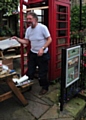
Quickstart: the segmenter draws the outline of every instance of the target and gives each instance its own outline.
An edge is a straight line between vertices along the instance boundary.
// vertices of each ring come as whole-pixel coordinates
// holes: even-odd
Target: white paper
[[[0,49],[3,50],[8,49],[6,48],[14,47],[20,45],[20,44],[17,40],[8,38],[9,39],[7,39],[0,41]]]
[[[15,78],[13,78],[13,81],[19,83],[21,83],[27,80],[28,80],[29,77],[25,75],[19,79]]]
[[[28,80],[28,76],[24,75],[24,76],[20,78],[17,82],[18,83],[25,82],[23,81]]]

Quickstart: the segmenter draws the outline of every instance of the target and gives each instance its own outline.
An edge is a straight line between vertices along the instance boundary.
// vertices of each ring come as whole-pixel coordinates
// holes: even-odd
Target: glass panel
[[[34,10],[34,12],[38,15],[42,15],[42,10]]]
[[[57,11],[59,12],[66,13],[67,11],[67,7],[66,6],[58,5],[57,6]]]
[[[67,28],[67,23],[65,22],[57,22],[56,24],[56,28]]]
[[[57,20],[67,20],[67,15],[65,14],[57,14]]]
[[[60,54],[56,56],[56,61],[62,60],[61,59],[61,54]]]
[[[60,53],[61,53],[61,51],[64,47],[65,49],[65,46],[61,46],[57,48],[57,52]]]
[[[41,17],[43,16],[38,16],[38,22],[40,22],[41,23],[43,18]]]
[[[59,30],[57,31],[58,37],[65,36],[66,36],[67,31],[65,30]]]
[[[61,62],[60,62],[56,64],[56,69],[60,69],[61,67]]]
[[[57,39],[57,45],[64,44],[66,43],[66,38],[61,38]]]

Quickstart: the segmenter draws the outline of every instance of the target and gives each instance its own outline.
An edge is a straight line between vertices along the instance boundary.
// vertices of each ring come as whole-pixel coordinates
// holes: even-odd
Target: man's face
[[[36,20],[35,17],[34,19],[32,15],[28,15],[27,18],[27,23],[33,28],[34,28],[36,24]]]

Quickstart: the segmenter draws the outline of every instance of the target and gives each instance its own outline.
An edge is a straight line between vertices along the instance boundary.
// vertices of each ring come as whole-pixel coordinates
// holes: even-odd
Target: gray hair
[[[30,15],[38,21],[38,17],[36,13],[32,12],[28,12],[27,15],[27,16]]]

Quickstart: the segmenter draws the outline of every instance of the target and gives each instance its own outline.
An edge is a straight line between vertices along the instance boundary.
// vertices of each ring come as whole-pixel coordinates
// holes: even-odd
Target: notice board
[[[73,47],[66,49],[66,87],[70,86],[70,85],[79,79],[80,75],[80,46],[76,46],[74,47]]]

